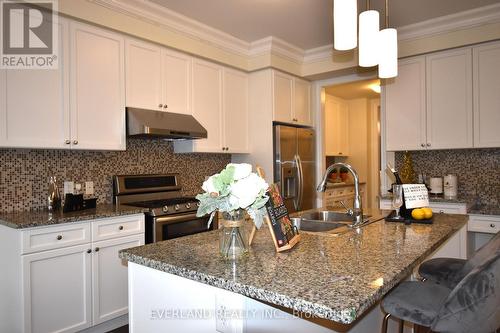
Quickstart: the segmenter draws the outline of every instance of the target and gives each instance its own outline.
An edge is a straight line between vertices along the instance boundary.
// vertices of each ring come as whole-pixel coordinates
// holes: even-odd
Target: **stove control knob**
[[[177,203],[174,208],[175,208],[176,211],[180,209],[180,207]]]
[[[168,206],[164,206],[162,209],[163,212],[166,213],[167,213],[169,209]]]
[[[185,205],[186,209],[190,209],[191,207],[191,203],[188,203]]]

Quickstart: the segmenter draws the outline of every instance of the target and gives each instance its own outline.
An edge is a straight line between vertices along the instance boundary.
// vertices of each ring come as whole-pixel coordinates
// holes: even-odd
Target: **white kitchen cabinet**
[[[425,56],[408,59],[399,61],[398,76],[393,79],[387,80],[383,88],[383,92],[385,96],[385,120],[386,148],[388,151],[411,150],[425,149],[426,145],[426,111],[425,88],[425,73],[426,69],[425,60]]]
[[[126,43],[126,54],[125,58],[126,66],[126,105],[130,107],[134,107],[152,110],[165,111],[186,114],[190,114],[191,75],[192,58],[190,56],[161,47],[154,44],[127,38]]]
[[[199,152],[222,153],[248,153],[249,140],[248,133],[249,120],[248,99],[248,75],[242,72],[226,68],[203,60],[195,59],[193,63],[192,97],[193,115],[207,131],[207,139],[179,141],[174,143],[175,152],[182,153]]]
[[[91,304],[91,263],[90,244],[86,244],[25,255],[21,257],[23,271],[24,321],[24,332],[75,332],[90,327],[92,323]]]
[[[325,156],[349,156],[349,119],[348,104],[343,100],[330,95],[326,95],[325,108],[324,134],[325,146]]]
[[[69,77],[68,50],[68,21],[63,18],[59,18],[58,26],[59,40],[58,68],[49,70],[45,69],[28,69],[12,70],[0,69],[0,147],[37,148],[56,148],[63,149],[69,147],[70,137],[69,98],[69,87],[68,83]]]
[[[468,248],[467,227],[467,223],[453,235],[432,254],[428,259],[439,258],[448,258],[467,259]]]
[[[312,118],[310,108],[310,83],[304,80],[299,79],[287,74],[282,73],[273,69],[273,74],[272,78],[273,82],[273,120],[278,122],[298,124],[299,125],[312,125]]]
[[[249,115],[248,108],[248,75],[242,72],[226,68],[223,69],[223,110],[224,146],[229,153],[248,153],[248,119]]]
[[[311,100],[310,101],[311,90],[311,86],[309,82],[305,80],[294,78],[294,96],[293,103],[294,115],[297,123],[303,125],[312,125],[312,118],[310,110]]]
[[[429,207],[432,209],[433,213],[460,214],[467,214],[467,207],[465,203],[453,203],[433,202],[429,202]],[[380,209],[385,210],[393,210],[392,203],[390,199],[380,199]]]
[[[472,120],[473,116],[472,107],[472,53],[470,48],[441,52],[426,56],[426,106],[427,136],[426,145],[428,149],[472,148],[473,129]]]
[[[120,250],[144,244],[144,214],[132,215],[18,230],[0,225],[0,243],[5,244],[6,248],[0,255],[6,273],[0,276],[1,290],[0,306],[6,313],[1,313],[0,332],[75,332],[100,324],[106,325],[110,330],[123,325],[123,318],[128,310],[127,281],[127,267],[117,254]]]
[[[479,46],[473,48],[474,100],[474,147],[500,147],[500,130],[499,126],[500,122],[500,42],[495,42]]]
[[[132,236],[116,238],[93,243],[92,270],[92,296],[93,324],[96,325],[128,313],[128,296],[126,291],[128,288],[127,267],[118,256],[118,251],[128,248],[139,246],[144,244],[144,234],[137,234]]]
[[[73,149],[106,150],[124,150],[126,145],[125,138],[126,134],[125,127],[125,76],[124,53],[124,38],[120,35],[113,32],[77,22],[71,22],[70,29],[70,36],[71,72],[70,87],[71,135],[72,139],[71,144]]]
[[[125,58],[126,66],[126,106],[147,109],[154,109],[163,110],[163,92],[162,59],[162,48],[154,44],[131,39],[126,39],[126,54]]]

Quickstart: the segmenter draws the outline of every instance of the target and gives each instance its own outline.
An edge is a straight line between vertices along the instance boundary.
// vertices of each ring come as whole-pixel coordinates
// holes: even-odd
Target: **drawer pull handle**
[[[493,224],[490,224],[491,229],[492,228],[495,228],[495,224],[491,223]]]
[[[56,238],[58,239],[56,240],[62,240],[63,236],[62,238],[62,235],[58,235]]]
[[[89,254],[92,252],[91,248],[90,250],[89,248],[86,252]]]
[[[95,250],[95,252],[99,252],[100,248],[99,250],[99,247],[96,247]]]
[[[120,227],[117,229],[122,230],[125,228],[123,226],[118,226]]]
[[[439,213],[442,213],[440,214],[444,213],[444,210],[440,210]]]

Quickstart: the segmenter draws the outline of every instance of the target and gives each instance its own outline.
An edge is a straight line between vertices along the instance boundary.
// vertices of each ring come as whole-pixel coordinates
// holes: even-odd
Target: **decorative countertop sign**
[[[403,184],[403,188],[406,208],[409,209],[424,207],[429,206],[429,201],[428,190],[424,184]]]

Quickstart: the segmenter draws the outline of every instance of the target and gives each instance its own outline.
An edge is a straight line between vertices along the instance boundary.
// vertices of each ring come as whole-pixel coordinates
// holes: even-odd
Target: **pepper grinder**
[[[55,176],[49,176],[48,197],[48,210],[51,211],[58,209],[61,205],[61,199],[59,191],[57,184],[57,180]]]

